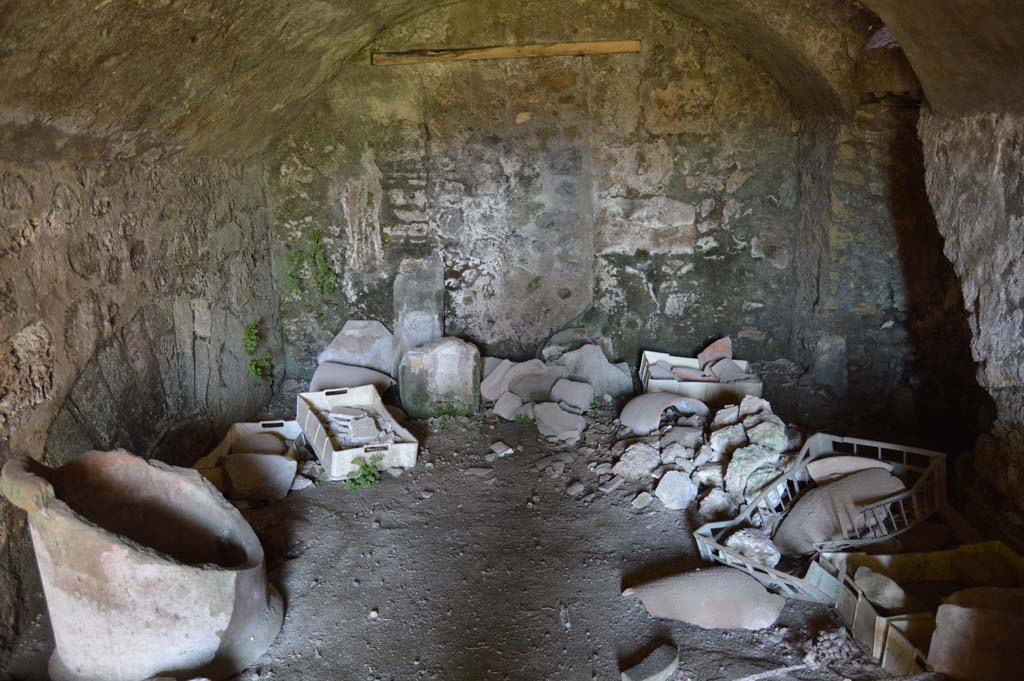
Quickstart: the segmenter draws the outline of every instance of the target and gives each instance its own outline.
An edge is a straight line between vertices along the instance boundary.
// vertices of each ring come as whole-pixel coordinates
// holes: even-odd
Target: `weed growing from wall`
[[[249,359],[247,365],[248,372],[252,378],[254,387],[259,385],[263,380],[272,376],[272,359],[269,352],[264,352]],[[254,356],[259,347],[261,337],[259,331],[260,319],[256,319],[244,327],[241,343],[246,355]]]
[[[306,250],[289,251],[285,256],[286,263],[288,267],[284,276],[286,287],[295,294],[300,294],[302,290],[303,275],[305,268],[309,268],[312,283],[316,291],[322,296],[331,295],[337,288],[337,275],[330,266],[325,250],[322,244],[322,230],[314,229],[310,236],[310,247]]]

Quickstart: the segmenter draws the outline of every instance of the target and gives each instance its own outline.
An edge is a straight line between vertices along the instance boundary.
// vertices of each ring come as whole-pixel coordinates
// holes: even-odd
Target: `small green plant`
[[[271,353],[264,352],[248,361],[248,371],[253,380],[253,385],[258,386],[263,380],[271,375],[272,371]]]
[[[310,247],[306,250],[289,251],[285,256],[285,260],[288,267],[284,276],[286,286],[292,293],[300,294],[302,290],[303,268],[308,265],[312,273],[312,282],[321,296],[331,295],[337,288],[337,275],[330,266],[325,249],[322,244],[322,230],[314,229],[310,236]]]
[[[533,293],[540,289],[542,285],[543,277],[537,276],[530,281],[528,285],[528,292]]]
[[[245,326],[242,338],[242,345],[246,355],[252,355],[256,352],[259,341],[259,326],[260,320],[258,319]]]
[[[471,421],[467,426],[467,431],[478,434],[482,432],[483,424],[478,421]]]
[[[599,409],[602,405],[602,401],[597,398],[593,398],[589,406],[589,410],[593,411]]]
[[[515,418],[516,422],[521,423],[529,423],[531,420],[528,415],[524,413],[525,414],[518,414]]]
[[[301,251],[291,251],[284,255],[288,268],[284,276],[286,287],[293,293],[297,295],[301,294],[301,272],[302,266],[305,260],[305,254]]]
[[[346,481],[345,486],[348,491],[354,491],[376,487],[380,482],[380,473],[376,466],[383,459],[379,455],[371,458],[368,464],[364,459],[356,459],[352,462],[357,465],[358,470],[355,476],[350,478]]]

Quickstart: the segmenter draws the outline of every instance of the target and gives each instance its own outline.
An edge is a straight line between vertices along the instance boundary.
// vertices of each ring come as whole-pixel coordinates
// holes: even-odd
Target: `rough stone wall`
[[[262,169],[208,161],[168,162],[20,159],[0,159],[0,461],[21,453],[57,465],[89,449],[122,447],[143,455],[186,464],[206,452],[210,435],[232,421],[251,416],[271,397],[270,381],[254,386],[241,345],[244,324],[262,318],[263,351],[270,351],[279,367],[281,360],[269,266],[269,215],[262,187]],[[41,597],[22,512],[4,501],[0,505],[0,643],[9,638],[23,616]]]
[[[968,509],[987,528],[1011,538],[1018,546],[1024,546],[1024,179],[1024,116],[1009,114],[982,114],[965,117],[928,112],[923,116],[919,127],[926,160],[928,190],[946,245],[946,253],[959,275],[971,330],[971,351],[979,365],[978,379],[994,400],[997,418],[990,434],[982,437],[976,445],[974,467],[978,479],[971,492]]]

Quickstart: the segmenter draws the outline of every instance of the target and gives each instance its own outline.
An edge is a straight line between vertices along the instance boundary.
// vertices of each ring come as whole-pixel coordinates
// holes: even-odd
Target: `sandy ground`
[[[827,608],[790,601],[775,627],[759,632],[702,629],[649,616],[639,601],[619,595],[624,587],[652,576],[684,571],[699,562],[686,513],[666,510],[657,501],[642,511],[630,506],[641,485],[629,484],[609,494],[596,490],[596,477],[586,469],[589,462],[612,459],[607,445],[615,438],[610,410],[597,420],[588,442],[568,447],[551,446],[530,423],[508,423],[489,416],[417,424],[423,447],[418,467],[396,479],[385,474],[378,488],[348,492],[341,483],[328,483],[294,493],[280,503],[245,513],[266,546],[271,577],[288,601],[283,632],[258,664],[238,677],[246,681],[367,680],[519,681],[612,679],[662,642],[673,641],[681,650],[680,680],[733,681],[777,669],[799,667],[757,679],[831,680],[888,678],[842,643],[841,626]],[[40,668],[48,648],[46,618],[41,616],[15,652],[12,679],[46,679]],[[489,443],[500,439],[516,448],[514,455],[491,462],[485,460]],[[570,460],[562,474],[534,463],[560,451]],[[575,499],[564,491],[574,479],[585,483],[588,493]],[[470,468],[492,468],[486,478],[465,473]],[[831,645],[814,643],[821,632],[831,632]],[[814,665],[805,662],[807,652],[815,653]]]

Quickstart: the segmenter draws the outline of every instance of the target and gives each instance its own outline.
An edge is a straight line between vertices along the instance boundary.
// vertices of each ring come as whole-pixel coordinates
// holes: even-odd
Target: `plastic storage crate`
[[[208,469],[217,467],[220,463],[221,459],[229,453],[232,445],[238,440],[244,437],[260,434],[271,434],[278,435],[289,447],[302,436],[302,430],[297,421],[274,420],[251,423],[236,423],[230,427],[224,439],[207,455],[198,461],[193,467],[197,469]]]
[[[799,497],[813,482],[807,472],[807,462],[833,455],[854,455],[884,461],[892,465],[892,472],[902,478],[909,489],[861,508],[852,526],[843,526],[843,539],[817,544],[818,552],[835,552],[856,549],[894,537],[940,510],[945,504],[945,455],[938,452],[888,443],[819,433],[812,436],[805,442],[794,465],[768,485],[759,495],[749,502],[735,519],[708,523],[697,529],[694,534],[702,558],[743,570],[767,587],[787,597],[832,604],[838,584],[838,575],[820,562],[813,562],[803,578],[757,563],[725,546],[724,541],[733,530],[749,526],[763,528],[771,537],[783,518]]]
[[[299,394],[297,400],[297,419],[307,443],[323,465],[330,480],[343,480],[358,472],[359,466],[353,462],[358,459],[368,464],[375,462],[378,469],[395,468],[413,468],[417,463],[418,442],[410,432],[398,424],[385,407],[375,386],[369,385],[353,388],[342,388],[316,392]],[[375,444],[336,450],[329,434],[321,421],[320,412],[329,412],[332,408],[341,406],[352,407],[362,409],[390,422],[396,442]]]
[[[958,564],[964,561],[998,560],[1013,572],[1018,584],[1024,585],[1024,560],[1002,542],[984,542],[942,551],[886,555],[870,555],[861,553],[825,554],[821,557],[836,569],[839,585],[833,603],[835,610],[859,646],[888,672],[897,675],[919,674],[927,671],[927,657],[931,638],[936,626],[935,613],[929,611],[888,616],[879,613],[855,583],[854,575],[858,567],[866,566],[899,582],[955,582],[959,580]]]
[[[759,379],[732,383],[685,381],[674,379],[653,379],[650,374],[650,365],[663,361],[674,367],[683,367],[696,370],[700,370],[699,361],[695,358],[677,357],[664,353],[646,351],[642,353],[639,375],[644,392],[670,392],[698,399],[710,405],[738,404],[746,395],[761,397],[764,384]],[[732,360],[744,371],[749,371],[749,363],[742,360]]]

